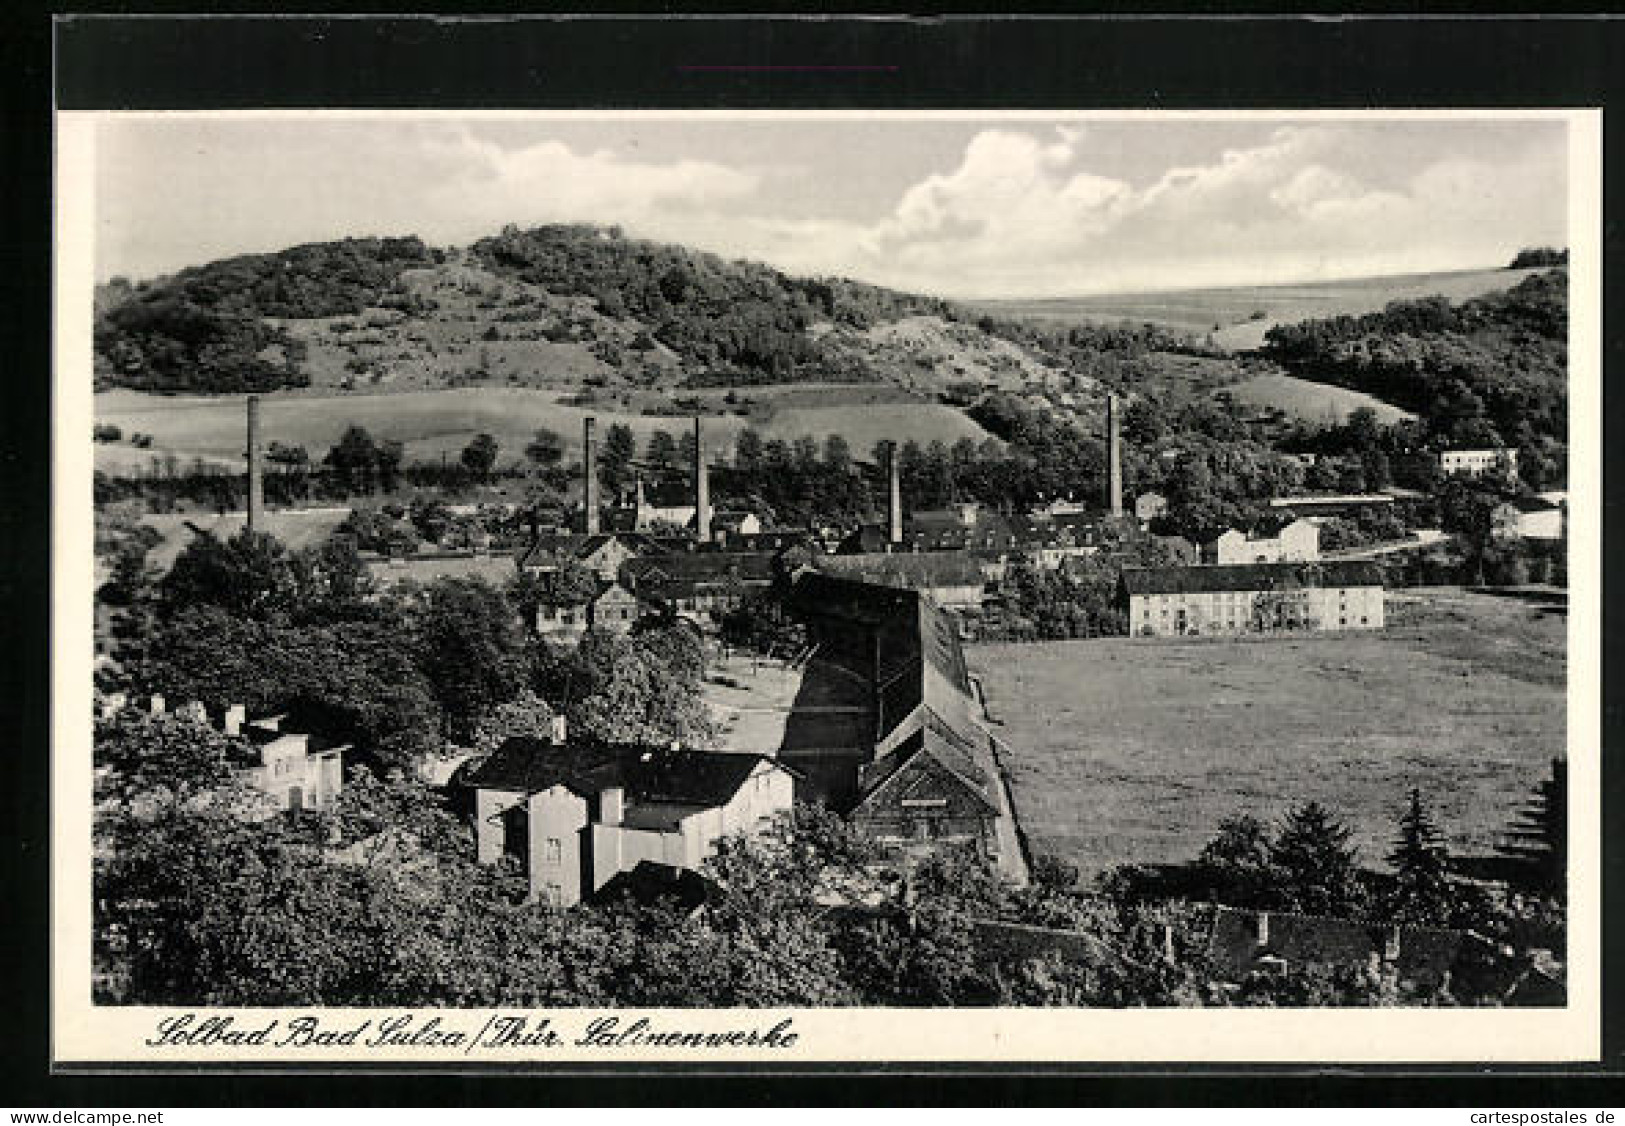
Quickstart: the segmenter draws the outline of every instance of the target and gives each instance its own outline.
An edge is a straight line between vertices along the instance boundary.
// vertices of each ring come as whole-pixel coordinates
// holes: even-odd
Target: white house
[[[1555,503],[1541,496],[1516,498],[1498,505],[1492,515],[1492,526],[1497,537],[1507,539],[1516,538],[1542,540],[1558,540],[1563,537],[1566,527],[1566,504]]]
[[[1496,448],[1441,451],[1439,455],[1439,467],[1442,474],[1449,475],[1480,476],[1489,473],[1498,473],[1509,477],[1517,471],[1517,451],[1512,449]]]
[[[1221,565],[1253,563],[1296,562],[1314,561],[1320,558],[1318,525],[1308,519],[1298,518],[1283,526],[1274,536],[1251,536],[1235,529],[1229,529],[1203,548],[1203,562]]]
[[[295,812],[306,809],[324,810],[330,807],[343,789],[343,754],[350,746],[307,733],[280,730],[284,716],[275,716],[243,724],[243,708],[235,706],[227,711],[225,731],[228,735],[240,735],[257,751],[260,762],[244,772],[249,785],[273,797],[278,809]]]
[[[572,906],[644,860],[697,871],[724,835],[756,833],[793,806],[794,774],[774,760],[762,755],[574,743],[560,731],[550,740],[511,738],[467,776],[475,792],[474,821],[478,862],[493,863],[506,854],[514,857],[528,876],[532,897],[556,906]]]

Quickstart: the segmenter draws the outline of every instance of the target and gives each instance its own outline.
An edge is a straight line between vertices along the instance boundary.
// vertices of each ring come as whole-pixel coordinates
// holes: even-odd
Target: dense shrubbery
[[[1453,305],[1442,297],[1392,303],[1380,313],[1305,321],[1268,330],[1265,351],[1295,374],[1360,390],[1419,414],[1426,423],[1430,438],[1458,447],[1522,446],[1541,440],[1567,441],[1567,271],[1554,270],[1525,279],[1513,288]]]
[[[696,385],[747,383],[828,377],[831,359],[806,330],[817,320],[830,320],[859,327],[910,313],[941,310],[943,303],[841,280],[794,280],[766,266],[724,260],[676,246],[622,238],[617,233],[583,225],[556,225],[521,232],[514,228],[475,243],[471,251],[487,265],[558,293],[593,297],[605,315],[636,318],[648,325],[653,338],[708,372]]]
[[[192,268],[143,287],[116,303],[106,303],[96,326],[97,375],[99,383],[162,392],[231,393],[307,385],[308,377],[298,369],[303,345],[264,318],[307,318],[359,313],[364,307],[389,302],[389,290],[405,268],[433,263],[435,253],[414,237],[395,239],[358,239],[303,245],[273,254],[244,255]]]
[[[1558,249],[1549,247],[1522,248],[1510,264],[1508,269],[1548,268],[1568,265],[1569,253],[1568,248]]]

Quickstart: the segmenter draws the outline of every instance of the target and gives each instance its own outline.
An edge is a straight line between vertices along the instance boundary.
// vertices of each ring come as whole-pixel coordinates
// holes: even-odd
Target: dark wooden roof
[[[999,808],[993,789],[995,783],[979,765],[974,754],[951,728],[944,724],[928,724],[900,743],[892,752],[869,767],[864,773],[860,782],[862,794],[858,804],[860,808],[889,780],[911,763],[922,757],[930,757],[991,812],[997,815]]]
[[[725,805],[767,757],[754,754],[604,744],[576,741],[560,744],[529,737],[511,737],[464,778],[472,788],[511,790],[533,793],[561,785],[585,797],[616,785],[624,788],[630,804],[654,803],[708,807]]]
[[[819,557],[813,564],[815,568],[840,577],[862,579],[915,589],[936,586],[982,585],[983,580],[978,554],[964,551],[904,551],[890,554],[854,554]]]
[[[915,612],[919,597],[917,592],[806,570],[797,578],[792,591],[793,607],[807,616],[836,618],[870,626],[877,626]]]

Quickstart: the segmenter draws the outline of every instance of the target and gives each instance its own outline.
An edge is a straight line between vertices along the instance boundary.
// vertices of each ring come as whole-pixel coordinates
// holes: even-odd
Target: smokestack
[[[888,493],[888,543],[894,546],[901,545],[903,538],[903,518],[898,449],[895,442],[888,442],[887,449]]]
[[[709,497],[708,478],[701,418],[695,416],[694,423],[695,449],[694,454],[694,485],[696,501],[695,525],[697,542],[703,544],[710,543],[712,514]]]
[[[1109,394],[1107,398],[1107,420],[1109,471],[1108,498],[1111,516],[1118,519],[1123,515],[1122,500],[1122,474],[1121,459],[1120,414],[1117,397]]]
[[[247,527],[250,532],[261,530],[263,501],[259,416],[259,396],[250,394],[247,399],[247,439],[248,485]]]
[[[596,419],[590,416],[584,419],[583,458],[585,523],[584,530],[588,535],[598,534],[600,530],[599,484],[596,471]]]

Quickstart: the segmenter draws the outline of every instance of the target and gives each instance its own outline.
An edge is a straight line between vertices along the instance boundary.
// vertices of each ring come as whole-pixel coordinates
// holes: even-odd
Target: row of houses
[[[227,706],[220,718],[218,730],[232,738],[241,739],[250,750],[249,757],[239,764],[240,781],[271,799],[256,812],[265,818],[279,813],[330,809],[344,787],[344,757],[352,745],[297,728],[288,715],[273,715],[250,720],[243,705]],[[98,698],[98,716],[108,720],[132,705],[126,693],[113,693]],[[175,714],[202,726],[215,726],[207,709],[200,702],[190,701],[175,710]],[[167,703],[163,695],[153,694],[146,703],[149,715],[166,715]]]

